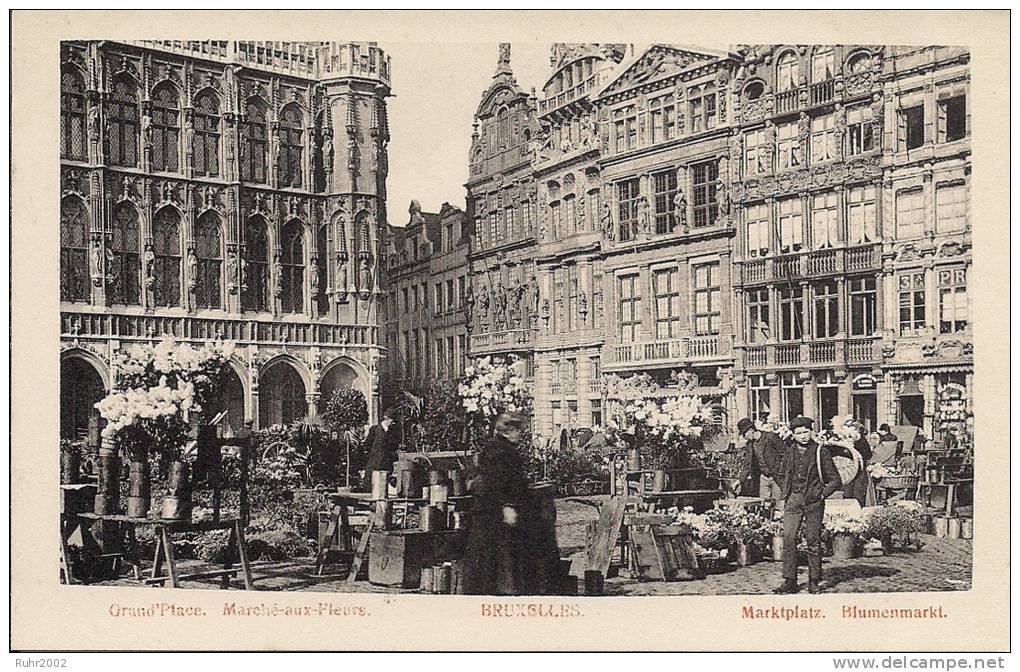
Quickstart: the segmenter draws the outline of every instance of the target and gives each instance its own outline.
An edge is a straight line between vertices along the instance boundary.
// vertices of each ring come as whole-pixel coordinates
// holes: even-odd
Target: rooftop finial
[[[499,56],[497,66],[496,75],[508,74],[512,74],[510,59],[511,47],[510,43],[499,43]]]

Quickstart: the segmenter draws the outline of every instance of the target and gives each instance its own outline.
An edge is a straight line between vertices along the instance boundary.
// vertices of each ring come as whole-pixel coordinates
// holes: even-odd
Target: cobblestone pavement
[[[898,551],[888,556],[840,560],[830,557],[823,561],[823,592],[839,593],[926,592],[969,590],[971,583],[972,545],[970,540],[938,538],[923,534],[921,551]],[[606,595],[622,596],[767,594],[781,582],[779,562],[764,561],[747,567],[730,566],[724,573],[711,575],[699,580],[674,582],[646,582],[617,577],[607,579],[605,586]],[[418,591],[375,586],[365,581],[348,583],[342,566],[331,566],[326,569],[337,573],[314,577],[312,558],[298,561],[278,563],[254,563],[253,572],[256,590],[368,593],[414,593]],[[597,519],[596,498],[572,498],[558,501],[558,540],[564,556],[573,558],[573,574],[583,574],[585,532],[587,521]],[[182,582],[184,588],[219,589],[218,582]],[[138,582],[128,578],[121,578],[101,585],[140,586]],[[802,588],[806,588],[807,568],[802,566],[800,576]]]

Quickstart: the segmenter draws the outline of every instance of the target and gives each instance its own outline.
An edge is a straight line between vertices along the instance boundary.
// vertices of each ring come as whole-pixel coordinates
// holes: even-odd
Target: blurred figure
[[[367,458],[365,470],[364,488],[367,492],[372,490],[372,471],[380,471],[393,472],[393,466],[398,457],[399,438],[396,430],[393,426],[396,414],[393,409],[386,409],[383,413],[380,422],[371,428],[365,440],[367,448]]]

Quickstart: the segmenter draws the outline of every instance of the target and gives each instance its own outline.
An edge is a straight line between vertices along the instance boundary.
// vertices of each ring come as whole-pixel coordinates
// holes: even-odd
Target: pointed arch
[[[70,65],[66,65],[61,68],[61,122],[60,143],[61,157],[65,159],[82,161],[87,159],[87,147],[85,79],[77,67]]]
[[[106,107],[109,152],[108,161],[111,165],[120,166],[137,167],[139,160],[138,142],[140,125],[140,119],[138,93],[139,87],[134,77],[126,73],[118,73],[113,79],[111,92],[107,98]]]
[[[181,307],[181,282],[182,256],[181,215],[179,210],[168,204],[158,210],[153,219],[152,232],[154,261],[152,273],[153,283],[153,298],[155,306],[172,307]]]
[[[220,175],[219,151],[221,128],[221,109],[219,95],[210,87],[205,87],[197,93],[194,99],[194,134],[192,142],[192,149],[194,165],[194,171],[196,175],[214,177]]]
[[[245,223],[242,283],[242,306],[243,310],[264,312],[269,310],[269,279],[270,245],[267,221],[260,215],[253,215],[248,217]]]
[[[84,202],[78,196],[68,195],[61,200],[60,239],[60,301],[77,302],[89,301],[89,268],[88,259],[89,237],[89,225],[90,219]]]
[[[112,303],[127,305],[140,305],[140,267],[141,249],[140,212],[131,200],[123,200],[114,207],[112,215],[112,237],[107,260],[108,288],[108,297]]]
[[[267,183],[268,119],[268,104],[260,97],[256,95],[248,98],[245,102],[243,121],[240,126],[241,144],[240,150],[241,156],[241,180],[263,184]]]
[[[303,111],[300,105],[296,102],[290,102],[281,109],[279,124],[280,150],[278,167],[281,186],[286,186],[298,188],[302,186],[304,134]]]
[[[289,424],[302,418],[307,412],[306,394],[308,390],[314,389],[311,373],[306,366],[291,354],[279,354],[267,361],[261,368],[259,379],[259,423],[262,428],[277,424]]]
[[[94,405],[104,397],[110,385],[110,374],[106,363],[99,357],[86,349],[74,347],[63,351],[60,358],[60,430],[61,438],[77,439],[85,435],[91,448],[98,444],[100,430],[102,421]]]
[[[181,98],[179,88],[171,81],[165,80],[152,88],[152,114],[151,118],[152,148],[152,170],[160,172],[180,173]]]
[[[199,216],[195,226],[195,251],[197,262],[197,277],[190,280],[195,283],[195,308],[219,309],[223,306],[222,295],[222,278],[224,253],[222,220],[216,211],[209,209]]]
[[[306,235],[306,228],[300,220],[292,219],[283,228],[281,232],[280,249],[280,260],[284,275],[277,280],[281,283],[282,293],[281,299],[283,313],[300,313],[304,311],[304,281],[306,260],[305,251],[308,247],[305,239]]]

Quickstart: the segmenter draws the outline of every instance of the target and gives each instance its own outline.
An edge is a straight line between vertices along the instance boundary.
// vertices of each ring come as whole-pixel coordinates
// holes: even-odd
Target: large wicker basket
[[[877,483],[877,487],[889,489],[912,489],[917,487],[919,481],[919,477],[915,475],[900,475],[898,476],[888,476],[880,478]]]

